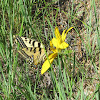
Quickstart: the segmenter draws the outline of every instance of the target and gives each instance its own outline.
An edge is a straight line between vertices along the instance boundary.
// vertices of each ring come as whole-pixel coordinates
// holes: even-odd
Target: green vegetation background
[[[99,0],[89,0],[91,1],[85,0],[86,1],[80,0],[78,1],[72,0],[19,0],[0,0],[0,100],[37,100],[46,100],[50,99],[59,100],[100,100],[100,43],[100,31],[99,26],[100,21],[99,14],[100,16],[99,9]],[[62,53],[53,63],[48,71],[43,75],[40,74],[41,68],[41,63],[37,69],[31,68],[25,61],[21,59],[16,51],[19,49],[19,44],[17,50],[15,50],[14,43],[14,35],[30,37],[28,38],[35,39],[47,45],[49,44],[49,40],[54,36],[54,29],[57,25],[60,31],[66,28],[74,27],[74,29],[68,33],[66,40],[70,47]],[[68,52],[70,50],[73,52]]]

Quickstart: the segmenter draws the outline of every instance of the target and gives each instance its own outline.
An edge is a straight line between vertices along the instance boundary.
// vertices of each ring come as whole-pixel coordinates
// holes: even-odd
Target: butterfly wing
[[[30,64],[34,63],[36,65],[40,63],[41,61],[45,61],[46,57],[46,52],[48,56],[50,54],[50,50],[46,48],[44,50],[44,48],[43,44],[31,39],[25,37],[21,37],[17,36],[16,38],[16,42],[20,42],[19,43],[22,48],[23,49],[21,49],[18,51],[20,55],[21,55],[28,61],[29,61]]]
[[[44,48],[43,44],[34,40],[35,39],[30,39],[25,37],[21,37],[17,36],[16,39],[18,43],[19,41],[20,46],[23,48],[28,48],[26,47],[30,48],[35,47]]]
[[[46,57],[46,50],[42,48],[36,48],[32,47],[34,48],[24,48],[18,51],[27,61],[29,61],[30,64],[34,63],[36,65],[40,63],[41,61],[45,61]],[[47,52],[47,55],[51,54],[50,53],[49,49]]]

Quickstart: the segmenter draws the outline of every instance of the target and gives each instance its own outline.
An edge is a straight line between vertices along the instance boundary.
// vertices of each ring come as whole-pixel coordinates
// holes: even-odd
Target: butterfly
[[[19,49],[18,52],[19,54],[26,59],[29,63],[30,64],[38,65],[39,63],[44,62],[47,58],[47,56],[51,53],[50,48],[43,47],[45,46],[43,44],[39,42],[34,40],[35,39],[30,39],[25,37],[21,37],[17,36],[16,38],[16,42],[20,42],[19,43],[21,47],[20,51]]]

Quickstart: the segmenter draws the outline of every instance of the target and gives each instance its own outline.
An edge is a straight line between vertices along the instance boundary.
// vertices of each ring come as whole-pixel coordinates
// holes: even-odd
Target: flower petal
[[[50,46],[52,49],[53,46],[52,39],[50,42]]]
[[[62,41],[65,41],[66,36],[65,33],[66,30],[64,30],[62,34]]]
[[[49,49],[53,52],[56,53],[58,52],[58,49],[52,48]]]
[[[65,42],[62,42],[59,47],[60,49],[64,49],[68,47],[70,45]]]
[[[55,35],[57,39],[57,40],[61,41],[61,35],[57,27],[55,29]]]
[[[43,64],[42,67],[41,74],[44,74],[49,68],[51,63],[53,62],[54,58],[58,57],[57,56],[57,53],[51,53],[53,54],[49,55],[49,58],[48,56],[49,60],[47,59]]]
[[[54,38],[51,40],[53,45],[57,48],[59,44],[59,41],[55,38]]]
[[[70,27],[66,32],[65,34],[65,30],[63,31],[62,36],[62,41],[66,41],[65,40],[67,33],[74,27]]]

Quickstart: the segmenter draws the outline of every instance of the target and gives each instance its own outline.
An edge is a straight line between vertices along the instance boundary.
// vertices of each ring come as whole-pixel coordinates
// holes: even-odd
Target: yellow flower
[[[51,63],[53,62],[54,58],[56,58],[58,54],[61,50],[62,49],[64,49],[68,47],[69,45],[65,42],[64,42],[67,34],[69,30],[70,31],[73,27],[69,28],[65,34],[65,31],[67,30],[64,30],[61,36],[60,33],[57,27],[55,29],[55,34],[56,38],[53,38],[50,42],[50,46],[51,50],[53,53],[49,55],[48,59],[43,63],[42,67],[41,74],[45,73],[49,68]]]

